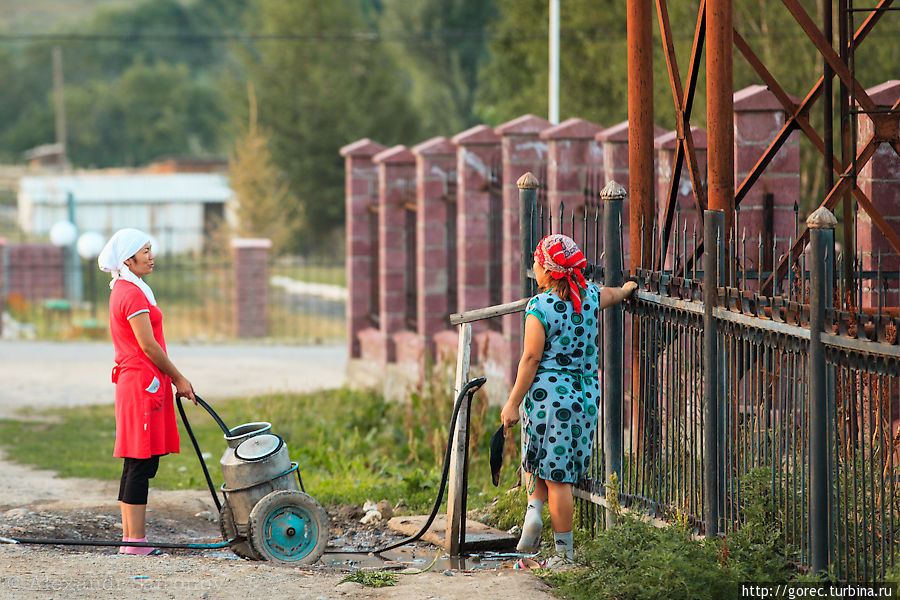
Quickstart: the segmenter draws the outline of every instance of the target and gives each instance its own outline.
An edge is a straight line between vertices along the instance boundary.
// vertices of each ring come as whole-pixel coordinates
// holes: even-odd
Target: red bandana
[[[570,237],[559,234],[553,234],[543,238],[537,245],[534,256],[539,265],[548,271],[551,277],[558,280],[563,278],[567,280],[574,309],[576,313],[581,313],[581,294],[579,288],[586,289],[587,285],[582,270],[587,264],[585,257],[574,241]]]

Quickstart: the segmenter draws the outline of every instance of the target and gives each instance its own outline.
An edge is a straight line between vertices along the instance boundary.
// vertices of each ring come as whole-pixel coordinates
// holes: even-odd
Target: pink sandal
[[[534,559],[526,557],[524,557],[515,562],[514,569],[527,569],[544,568],[544,562],[542,561],[540,562]]]

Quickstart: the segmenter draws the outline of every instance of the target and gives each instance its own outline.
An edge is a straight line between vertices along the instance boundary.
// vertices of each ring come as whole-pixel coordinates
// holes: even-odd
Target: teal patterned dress
[[[598,408],[601,395],[598,377],[598,342],[599,288],[590,282],[582,296],[582,310],[580,314],[574,311],[572,303],[563,301],[551,290],[535,295],[527,304],[526,315],[533,315],[543,323],[546,336],[543,355],[533,382],[526,396],[522,413],[522,466],[525,471],[536,474],[539,478],[558,482],[575,483],[583,477],[590,462],[598,418]]]

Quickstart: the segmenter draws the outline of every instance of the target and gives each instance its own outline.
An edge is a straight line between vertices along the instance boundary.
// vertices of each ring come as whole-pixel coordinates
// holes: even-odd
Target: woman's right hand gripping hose
[[[175,396],[176,398],[181,397],[190,399],[196,406],[198,403],[195,397],[194,390],[191,383],[187,378],[182,376],[173,379],[173,386],[174,384],[176,389]]]

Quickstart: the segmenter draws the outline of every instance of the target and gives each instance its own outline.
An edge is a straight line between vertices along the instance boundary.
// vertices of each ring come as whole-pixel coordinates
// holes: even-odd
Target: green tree
[[[627,118],[627,97],[625,19],[625,2],[607,2],[602,6],[588,0],[572,0],[560,4],[560,119],[576,116],[608,126]],[[479,112],[485,120],[495,124],[529,113],[546,117],[548,109],[548,2],[544,0],[498,0],[498,16],[491,24],[490,59],[481,73],[478,101]]]
[[[426,135],[449,135],[477,124],[479,120],[475,112],[475,96],[478,85],[478,71],[487,58],[487,25],[496,16],[495,0],[384,0],[382,13],[378,20],[380,33],[387,49],[398,63],[409,75],[411,82],[410,98],[421,118]]]
[[[55,28],[55,33],[95,34],[109,38],[86,40],[37,41],[20,48],[14,47],[0,49],[0,74],[6,91],[0,112],[0,158],[15,161],[28,148],[55,140],[51,62],[51,51],[54,44],[62,47],[71,158],[76,166],[103,166],[140,163],[158,152],[185,154],[220,151],[220,139],[228,133],[228,100],[221,90],[225,75],[232,78],[235,62],[225,43],[206,35],[240,29],[240,16],[248,0],[196,0],[190,4],[172,0],[143,0],[127,7],[103,8],[86,18]],[[120,121],[134,115],[154,122],[137,124]],[[177,120],[185,135],[163,131]],[[145,99],[163,103],[156,115]],[[134,89],[143,85],[173,85],[169,88]],[[144,75],[138,76],[137,64],[143,65]],[[165,111],[183,113],[176,118]],[[185,94],[184,99],[166,95]]]
[[[627,119],[627,50],[626,3],[609,1],[600,3],[589,0],[568,0],[560,4],[560,119],[579,117],[607,127]],[[528,113],[546,117],[548,110],[548,59],[549,9],[547,0],[498,0],[498,16],[490,25],[489,60],[481,72],[477,108],[482,119],[494,125]],[[653,59],[654,63],[654,105],[657,122],[662,126],[674,128],[674,106],[658,29],[654,21]],[[682,82],[686,76],[696,14],[694,2],[668,2]]]
[[[259,237],[271,239],[277,253],[286,240],[287,225],[279,216],[282,206],[293,202],[286,182],[274,164],[268,146],[270,134],[258,125],[255,95],[252,86],[248,89],[249,119],[244,133],[237,141],[229,166],[229,183],[235,195],[235,211],[237,218],[237,234],[247,237]]]
[[[255,30],[275,36],[291,35],[294,39],[275,42],[260,41],[245,57],[248,78],[258,92],[260,125],[271,132],[269,147],[275,163],[283,172],[297,201],[283,207],[282,213],[291,230],[290,249],[297,250],[312,248],[320,244],[326,234],[340,227],[344,213],[344,184],[343,161],[338,152],[342,145],[363,137],[370,137],[384,144],[408,143],[419,140],[419,121],[407,98],[410,82],[378,44],[371,43],[373,31],[365,26],[359,0],[335,0],[331,2],[264,0],[257,5]]]
[[[138,166],[160,156],[170,154],[208,154],[218,151],[221,146],[220,127],[226,116],[221,96],[212,86],[192,78],[186,66],[174,66],[164,63],[147,65],[139,61],[113,82],[96,81],[85,86],[70,87],[67,91],[66,107],[69,118],[69,152],[74,164],[100,167],[113,166]]]

